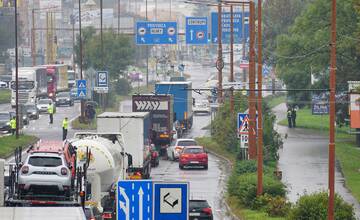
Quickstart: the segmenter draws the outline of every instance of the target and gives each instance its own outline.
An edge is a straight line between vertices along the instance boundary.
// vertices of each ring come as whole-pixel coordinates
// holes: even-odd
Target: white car
[[[7,83],[3,81],[0,81],[0,88],[9,88]]]
[[[211,109],[209,103],[205,101],[201,101],[203,102],[195,103],[195,105],[193,109],[194,114],[209,114],[211,113]]]
[[[57,107],[53,104],[55,103],[50,99],[40,99],[39,101],[38,99],[37,105],[36,105],[38,109],[39,113],[47,113],[48,109],[49,103],[52,103],[54,108],[54,112],[55,111],[55,107]]]
[[[21,195],[25,195],[29,192],[42,194],[55,195],[59,194],[69,197],[71,189],[71,182],[72,176],[65,159],[61,152],[35,152],[30,154],[22,166],[19,173],[19,187]]]
[[[184,147],[189,146],[197,146],[197,142],[193,139],[178,139],[170,145],[167,149],[167,156],[169,160],[174,160],[178,159],[180,154],[184,148]]]

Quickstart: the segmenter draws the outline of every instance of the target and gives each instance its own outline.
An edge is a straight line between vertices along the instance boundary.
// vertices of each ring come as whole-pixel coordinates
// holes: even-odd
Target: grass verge
[[[13,154],[14,150],[18,147],[20,146],[24,148],[25,147],[29,146],[31,144],[35,143],[38,139],[37,137],[33,136],[24,135],[20,135],[18,140],[15,136],[4,136],[0,138],[0,158],[6,158]]]
[[[315,130],[319,133],[323,133],[325,136],[329,130],[329,116],[327,115],[312,115],[311,109],[309,108],[302,108],[304,109],[300,109],[297,111],[297,115],[296,122],[297,128],[301,128]],[[349,139],[353,138],[353,136],[347,133],[350,127],[346,126],[342,126],[344,127],[336,127],[336,137],[340,139]],[[288,126],[288,124],[287,117],[279,122],[279,124],[284,126]]]
[[[226,201],[234,215],[241,219],[250,220],[285,220],[285,218],[277,217],[270,217],[266,212],[259,210],[253,210],[246,208],[243,207],[236,198],[231,196],[227,196]],[[232,153],[219,146],[215,141],[213,141],[211,137],[198,137],[200,138],[196,138],[196,141],[207,149],[213,152],[230,160],[233,164],[236,162],[236,158],[235,154]],[[271,164],[270,166],[276,166],[275,164]]]
[[[270,109],[271,107],[271,109],[282,103],[285,103],[286,101],[286,95],[281,93],[280,94],[272,95],[271,95],[265,98],[264,98],[267,102]]]
[[[355,143],[345,142],[337,142],[336,147],[336,156],[340,164],[342,172],[345,178],[345,184],[355,198],[360,202],[360,159],[359,161],[360,155],[360,148],[358,147],[357,147]]]
[[[0,89],[0,104],[7,103],[11,102],[10,101],[11,95],[11,90],[7,89]]]

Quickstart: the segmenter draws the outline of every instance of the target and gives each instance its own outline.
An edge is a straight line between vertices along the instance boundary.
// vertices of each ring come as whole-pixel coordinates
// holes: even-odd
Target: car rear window
[[[204,153],[204,150],[201,148],[184,148],[183,152],[189,154],[197,154]]]
[[[179,141],[178,144],[178,146],[195,146],[198,144],[194,141]]]
[[[36,156],[32,156],[31,158],[30,156],[28,163],[33,166],[44,167],[54,167],[61,166],[62,164],[62,159],[59,157],[50,157]]]
[[[190,200],[189,204],[190,210],[196,208],[205,208],[209,207],[209,206],[206,200]]]

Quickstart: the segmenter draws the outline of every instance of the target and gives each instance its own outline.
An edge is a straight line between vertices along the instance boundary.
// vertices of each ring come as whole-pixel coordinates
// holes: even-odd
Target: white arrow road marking
[[[138,192],[139,198],[139,220],[143,220],[143,197],[144,193],[142,188],[141,186]]]
[[[127,196],[124,188],[120,187],[120,195],[124,198],[125,202],[125,203],[121,201],[120,202],[120,207],[124,212],[126,216],[126,220],[130,220],[129,205],[129,200],[128,196]]]

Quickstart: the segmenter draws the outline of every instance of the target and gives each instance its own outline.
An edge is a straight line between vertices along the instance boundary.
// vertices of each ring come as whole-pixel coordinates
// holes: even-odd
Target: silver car
[[[184,147],[189,146],[197,146],[197,142],[193,139],[178,139],[172,143],[167,149],[167,156],[169,160],[174,160],[178,159],[180,154],[182,151]]]
[[[71,184],[71,173],[67,165],[62,153],[50,152],[35,152],[30,154],[24,163],[19,173],[19,187],[21,194],[25,194],[31,192],[34,194],[43,194],[52,195],[65,194],[65,196],[70,196]]]

